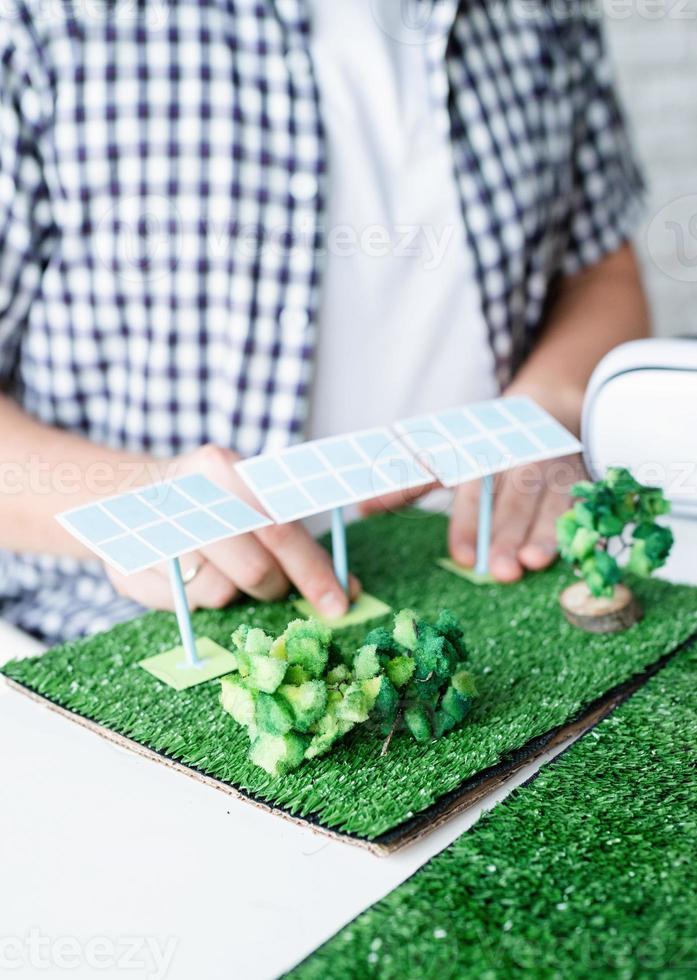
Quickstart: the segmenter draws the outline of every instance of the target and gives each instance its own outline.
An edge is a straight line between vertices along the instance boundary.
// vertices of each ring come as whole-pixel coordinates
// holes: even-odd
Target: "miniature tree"
[[[463,643],[463,632],[450,610],[442,610],[434,625],[420,618],[411,609],[403,609],[395,616],[393,631],[382,627],[372,630],[355,656],[353,668],[358,678],[382,677],[381,685],[370,717],[379,734],[386,737],[383,747],[383,754],[387,751],[392,737],[403,726],[417,742],[426,742],[443,735],[462,723],[469,711],[476,696],[476,689],[472,675],[466,669],[467,652]]]
[[[308,759],[324,754],[353,727],[367,720],[378,696],[380,679],[358,679],[345,664],[330,665],[332,632],[327,626],[316,620],[295,620],[289,624],[284,633],[274,640],[261,629],[242,625],[231,635],[238,669],[221,680],[221,705],[247,732],[251,741],[250,760],[274,777],[287,773]]]
[[[434,627],[419,618],[410,610],[402,610],[395,618],[393,633],[383,627],[370,631],[360,649],[343,654],[333,645],[331,628],[315,620],[294,620],[276,640],[260,629],[241,624],[232,635],[236,670],[221,679],[221,705],[246,730],[251,742],[249,760],[275,778],[291,771],[305,761],[325,754],[350,731],[370,720],[388,746],[393,734],[403,725],[418,742],[439,737],[462,723],[476,694],[472,676],[464,669],[467,654],[462,643],[462,632],[451,613],[442,611]]]
[[[570,491],[577,499],[573,507],[557,520],[557,540],[562,557],[570,563],[582,581],[566,589],[560,598],[563,611],[571,623],[592,632],[612,632],[627,628],[641,617],[643,611],[623,581],[623,569],[641,576],[648,576],[665,563],[673,543],[673,535],[670,529],[657,523],[656,518],[669,512],[670,506],[661,489],[642,485],[625,468],[609,468],[605,478],[594,483],[586,481],[575,484]],[[619,560],[627,550],[630,556],[622,567]],[[630,539],[625,533],[632,527]]]

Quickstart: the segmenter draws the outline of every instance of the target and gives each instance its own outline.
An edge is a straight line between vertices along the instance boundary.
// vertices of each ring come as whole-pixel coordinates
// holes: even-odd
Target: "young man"
[[[125,579],[103,570],[53,520],[63,508],[174,472],[199,469],[240,492],[230,461],[305,436],[324,435],[505,392],[529,393],[572,429],[577,429],[584,388],[596,361],[612,346],[647,333],[647,310],[629,238],[640,209],[641,184],[613,92],[597,16],[587,5],[443,0],[181,0],[50,6],[22,1],[0,20],[0,438],[5,463],[0,515],[0,615],[50,640],[102,628],[144,606],[168,607],[168,581],[158,569]],[[280,597],[291,583],[331,616],[346,608],[328,558],[303,527],[290,525],[218,544],[188,559],[189,596],[193,605],[220,606],[241,590],[260,598]],[[564,487],[541,465],[534,483],[513,471],[498,483],[491,569],[504,582],[549,564],[554,554],[554,518],[566,505]],[[477,486],[466,485],[453,498],[450,551],[463,564],[474,562]]]

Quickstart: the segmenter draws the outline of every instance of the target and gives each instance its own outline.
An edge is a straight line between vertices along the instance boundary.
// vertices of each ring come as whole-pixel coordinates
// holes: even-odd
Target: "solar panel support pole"
[[[476,566],[475,570],[478,575],[486,575],[489,571],[489,558],[491,534],[493,499],[493,476],[487,475],[481,479],[479,509]]]
[[[191,667],[198,667],[201,663],[197,651],[189,607],[182,575],[180,563],[178,558],[169,560],[169,568],[171,585],[174,598],[175,609],[181,637],[188,663]]]
[[[339,507],[334,509],[331,516],[332,554],[334,571],[337,579],[345,593],[348,593],[348,561],[345,524],[343,513],[343,509]]]

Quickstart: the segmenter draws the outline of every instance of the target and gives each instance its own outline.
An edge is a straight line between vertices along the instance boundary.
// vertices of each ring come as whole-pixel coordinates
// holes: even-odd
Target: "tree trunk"
[[[635,624],[643,615],[642,609],[628,588],[621,584],[617,585],[611,597],[594,597],[584,582],[577,582],[564,590],[560,597],[560,603],[566,619],[573,625],[591,633],[611,633],[621,631]]]

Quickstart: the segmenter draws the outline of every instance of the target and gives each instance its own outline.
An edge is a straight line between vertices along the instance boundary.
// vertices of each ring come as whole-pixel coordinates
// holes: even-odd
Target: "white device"
[[[582,427],[585,460],[588,471],[594,479],[601,478],[609,465],[627,466],[642,483],[660,486],[672,503],[674,512],[697,518],[697,337],[680,339],[647,339],[624,344],[610,352],[598,365],[591,378],[584,403]]]

